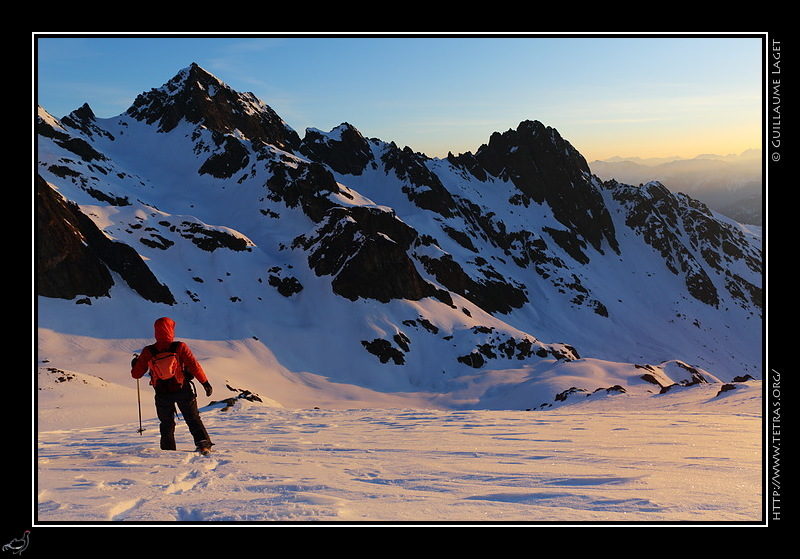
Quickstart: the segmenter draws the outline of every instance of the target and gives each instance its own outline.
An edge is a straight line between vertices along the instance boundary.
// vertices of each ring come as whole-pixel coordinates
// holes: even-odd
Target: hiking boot
[[[200,453],[205,455],[209,453],[212,445],[211,441],[203,440],[197,443],[196,450]]]

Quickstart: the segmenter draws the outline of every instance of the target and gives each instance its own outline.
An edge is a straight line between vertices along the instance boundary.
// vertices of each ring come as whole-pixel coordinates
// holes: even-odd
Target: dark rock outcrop
[[[392,142],[380,159],[387,174],[393,172],[404,184],[402,189],[408,199],[421,209],[431,211],[445,218],[456,215],[456,203],[454,197],[444,186],[438,176],[426,166],[427,157],[422,154],[413,152],[409,147],[400,149]]]
[[[509,130],[502,134],[495,132],[490,138],[489,143],[481,146],[474,157],[489,174],[512,181],[524,197],[536,203],[547,203],[553,211],[554,217],[567,228],[569,234],[581,237],[599,252],[603,251],[605,242],[614,251],[619,249],[612,220],[600,194],[590,181],[591,174],[584,157],[554,130],[537,121],[524,121],[514,130]]]
[[[38,295],[49,297],[71,299],[79,295],[94,297],[108,296],[114,281],[109,269],[120,275],[128,285],[143,297],[154,302],[174,304],[174,298],[167,287],[159,282],[136,252],[131,246],[109,240],[76,205],[64,201],[38,174],[36,180],[37,197],[36,210],[36,290]]]
[[[397,218],[393,213],[380,208],[362,207],[333,207],[328,213],[325,219],[310,238],[302,237],[295,240],[295,246],[300,246],[309,252],[308,263],[318,276],[334,276],[332,284],[334,292],[348,299],[355,300],[360,297],[375,299],[384,302],[398,298],[413,300],[446,295],[420,275],[408,251],[417,234],[415,230]]]
[[[605,184],[612,189],[614,198],[626,207],[625,223],[661,255],[667,268],[674,274],[683,277],[689,294],[698,300],[716,308],[720,301],[720,288],[724,288],[743,305],[761,309],[763,302],[762,289],[743,278],[732,270],[729,264],[738,260],[757,275],[762,273],[760,254],[745,252],[747,245],[740,230],[722,225],[705,205],[682,194],[674,195],[661,183],[653,182],[637,187],[619,184],[614,181]],[[709,269],[717,271],[725,282],[715,282],[709,273]]]
[[[328,165],[335,172],[346,175],[360,175],[373,159],[372,152],[368,142],[357,129],[347,123],[343,123],[326,135],[315,129],[308,129],[298,151],[312,160]]]
[[[528,301],[524,288],[501,276],[488,274],[483,278],[475,279],[467,273],[461,265],[448,254],[444,254],[437,258],[422,253],[418,258],[426,271],[442,285],[452,292],[462,296],[488,312],[508,313],[515,308],[519,308]]]
[[[339,187],[330,171],[323,165],[319,163],[299,163],[293,166],[280,161],[270,163],[270,169],[273,173],[266,185],[269,190],[269,198],[275,201],[281,201],[291,208],[300,207],[309,218],[316,223],[320,222],[326,214],[334,205],[328,195],[339,191]]]

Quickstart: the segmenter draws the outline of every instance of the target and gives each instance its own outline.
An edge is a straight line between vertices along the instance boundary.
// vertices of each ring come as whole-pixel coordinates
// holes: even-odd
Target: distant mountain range
[[[691,159],[679,158],[655,158],[649,159],[616,157],[605,160],[597,160],[590,163],[591,171],[604,180],[614,179],[631,184],[640,184],[657,180],[674,192],[683,192],[705,203],[712,209],[742,223],[762,225],[763,215],[763,162],[761,149],[752,149],[739,154],[720,155],[704,154]]]

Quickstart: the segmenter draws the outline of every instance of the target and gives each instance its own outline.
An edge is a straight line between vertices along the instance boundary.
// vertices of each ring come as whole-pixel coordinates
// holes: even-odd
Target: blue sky
[[[161,85],[194,61],[237,91],[252,91],[302,136],[308,126],[328,131],[346,120],[365,134],[434,156],[477,150],[493,132],[515,128],[523,119],[538,120],[556,129],[590,161],[613,156],[694,156],[703,153],[737,153],[762,146],[762,37],[579,37],[447,36],[409,37],[205,36],[174,35],[157,37],[84,35],[43,36],[34,34],[36,102],[59,118],[87,102],[101,119],[124,113],[138,94]]]

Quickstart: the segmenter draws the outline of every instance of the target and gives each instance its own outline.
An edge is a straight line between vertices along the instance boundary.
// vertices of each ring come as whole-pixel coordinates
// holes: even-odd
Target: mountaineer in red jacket
[[[160,424],[160,448],[164,450],[175,450],[175,404],[179,408],[194,440],[197,450],[203,453],[208,453],[212,443],[200,416],[193,384],[190,379],[195,378],[202,384],[207,396],[211,396],[212,388],[204,371],[185,342],[174,341],[175,322],[166,316],[156,320],[154,326],[155,344],[144,347],[141,354],[133,358],[131,374],[134,379],[142,378],[149,370],[151,378],[150,383],[155,388],[155,405]],[[161,374],[161,362],[169,363],[167,373]]]

